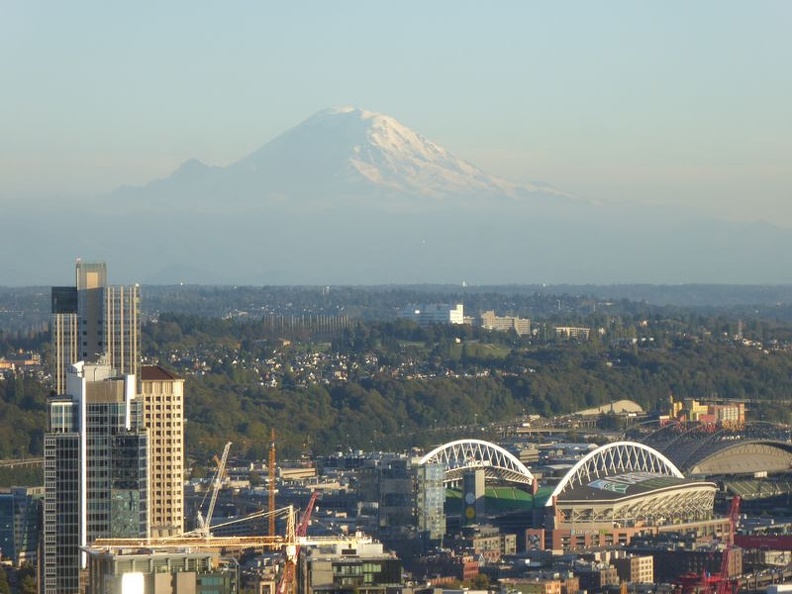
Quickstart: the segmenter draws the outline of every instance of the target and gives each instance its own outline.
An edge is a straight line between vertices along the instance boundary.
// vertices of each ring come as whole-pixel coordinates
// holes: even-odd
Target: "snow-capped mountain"
[[[352,107],[324,109],[273,140],[262,148],[236,164],[229,169],[256,172],[264,171],[284,177],[310,175],[325,184],[329,182],[363,183],[402,194],[440,198],[458,195],[481,195],[496,194],[506,196],[526,195],[535,192],[562,194],[547,187],[522,186],[491,176],[387,115]]]
[[[677,210],[581,201],[544,185],[523,186],[493,177],[389,117],[351,107],[321,111],[237,162],[221,168],[189,160],[169,176],[138,188],[125,188],[93,202],[63,204],[61,212],[1,219],[7,245],[40,246],[40,259],[62,257],[105,260],[137,281],[255,284],[351,284],[468,282],[478,284],[583,283],[784,283],[792,280],[792,232],[772,226],[701,219]],[[30,242],[31,237],[46,237],[46,241]]]
[[[225,209],[247,209],[264,207],[325,208],[355,201],[356,206],[366,205],[383,210],[434,208],[439,204],[460,206],[486,199],[571,198],[567,194],[543,184],[518,185],[488,174],[389,116],[352,107],[324,109],[283,133],[243,159],[226,167],[209,167],[194,159],[187,162],[167,178],[155,181],[142,188],[125,188],[118,196],[134,199],[136,207],[190,202],[191,207],[205,210],[221,204]]]

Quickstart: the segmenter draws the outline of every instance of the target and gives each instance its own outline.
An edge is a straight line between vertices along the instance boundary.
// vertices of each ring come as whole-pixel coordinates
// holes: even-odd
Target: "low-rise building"
[[[537,578],[533,579],[505,579],[500,581],[500,594],[513,594],[517,593],[526,594],[563,594],[562,582],[560,579],[544,578]]]
[[[414,321],[420,325],[443,324],[464,324],[465,320],[463,304],[459,303],[453,306],[446,304],[435,304],[409,305],[401,310],[397,316],[403,319],[409,319]]]
[[[400,585],[402,580],[402,563],[393,553],[385,551],[381,543],[367,539],[342,543],[330,543],[302,548],[304,553],[300,558],[300,569],[298,576],[301,581],[299,591],[303,594],[311,594],[318,592],[354,591],[360,593],[384,592],[389,589]]]
[[[584,340],[584,341],[589,339],[591,329],[587,327],[555,326],[555,332],[558,337],[571,339]]]
[[[581,590],[592,591],[599,591],[608,586],[616,586],[620,583],[616,568],[611,565],[594,564],[575,568],[575,574],[579,579],[579,586]]]
[[[474,579],[479,573],[479,563],[474,555],[463,555],[448,551],[443,551],[435,554],[422,556],[414,565],[414,576],[433,583],[447,583],[451,581],[468,581]]]
[[[174,548],[153,550],[115,548],[117,549],[88,548],[88,581],[85,594],[125,594],[129,592],[144,592],[149,594],[236,594],[239,590],[239,567],[234,559],[221,557],[217,553],[205,552],[188,552]]]
[[[480,314],[480,324],[484,329],[499,331],[513,331],[520,336],[525,335],[530,335],[531,331],[531,320],[514,316],[496,316],[494,310],[489,310]]]
[[[654,557],[650,555],[632,555],[627,557],[614,559],[613,564],[616,568],[620,580],[622,581],[636,584],[641,583],[654,583]]]

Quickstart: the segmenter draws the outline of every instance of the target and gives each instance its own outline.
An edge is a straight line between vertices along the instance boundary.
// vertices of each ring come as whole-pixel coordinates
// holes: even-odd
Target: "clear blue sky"
[[[481,168],[516,181],[541,180],[590,199],[680,204],[730,218],[769,220],[792,228],[792,2],[752,0],[561,2],[435,0],[431,1],[133,2],[4,0],[0,10],[0,205],[14,199],[100,192],[165,176],[190,157],[221,166],[235,161],[322,108],[350,104],[389,114]]]

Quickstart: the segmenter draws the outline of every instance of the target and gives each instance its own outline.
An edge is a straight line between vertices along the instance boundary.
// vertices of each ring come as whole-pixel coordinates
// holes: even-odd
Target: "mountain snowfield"
[[[333,172],[344,172],[349,181],[363,181],[401,193],[419,196],[448,197],[457,194],[498,194],[509,196],[548,190],[532,186],[520,186],[491,176],[402,124],[393,117],[353,107],[339,107],[321,111],[274,140],[271,149],[265,149],[245,160],[255,167],[256,158],[278,151],[295,155],[302,153],[333,164]]]
[[[98,199],[64,203],[43,215],[27,210],[0,217],[0,234],[9,246],[26,246],[24,265],[11,257],[0,263],[0,282],[7,285],[51,284],[78,258],[108,261],[115,282],[274,285],[447,283],[495,284],[748,283],[784,284],[792,282],[792,232],[768,224],[725,222],[674,210],[632,205],[585,201],[542,184],[518,185],[490,175],[388,116],[350,107],[322,110],[228,167],[205,165],[194,159],[186,162],[171,175],[140,187],[125,187]]]
[[[115,194],[122,201],[133,199],[137,208],[150,208],[154,205],[173,204],[183,193],[189,193],[191,207],[206,210],[221,203],[224,208],[256,209],[288,206],[292,208],[324,209],[344,202],[387,210],[433,208],[442,203],[471,206],[481,199],[570,199],[570,195],[543,184],[519,185],[490,175],[402,124],[390,116],[353,107],[325,109],[278,136],[248,156],[226,167],[210,167],[194,159],[186,162],[169,177],[152,182],[143,188],[126,188]]]

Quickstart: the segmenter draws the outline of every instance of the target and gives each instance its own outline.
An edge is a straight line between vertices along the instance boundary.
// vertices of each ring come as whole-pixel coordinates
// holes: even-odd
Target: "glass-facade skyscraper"
[[[139,308],[139,289],[138,285],[126,286],[108,286],[107,265],[103,262],[90,263],[78,259],[75,269],[75,286],[52,287],[51,298],[52,369],[53,385],[56,395],[65,393],[67,371],[70,365],[79,361],[107,363],[119,373],[136,375],[138,371],[140,329]]]
[[[67,394],[51,398],[48,404],[48,429],[44,439],[44,564],[42,593],[63,594],[80,592],[79,574],[86,561],[81,548],[99,537],[146,537],[148,532],[148,434],[142,426],[142,404],[136,393],[135,376],[118,376],[109,365],[77,363],[71,366],[67,378]]]
[[[0,549],[4,558],[10,559],[14,566],[18,566],[25,562],[37,562],[37,557],[42,494],[40,487],[13,487],[9,489],[0,491]]]
[[[82,592],[81,571],[86,565],[85,548],[99,538],[144,538],[150,536],[154,524],[157,534],[180,534],[183,528],[183,471],[184,441],[183,380],[157,366],[141,368],[139,360],[140,323],[138,286],[109,286],[106,263],[76,261],[74,286],[52,287],[52,376],[54,395],[48,400],[48,429],[44,439],[44,499],[41,592],[64,594]]]
[[[441,463],[430,462],[425,464],[416,466],[416,477],[417,485],[416,492],[417,526],[419,533],[423,539],[427,549],[440,546],[446,530],[446,519],[444,507],[446,492],[444,483],[445,475],[445,466]]]

